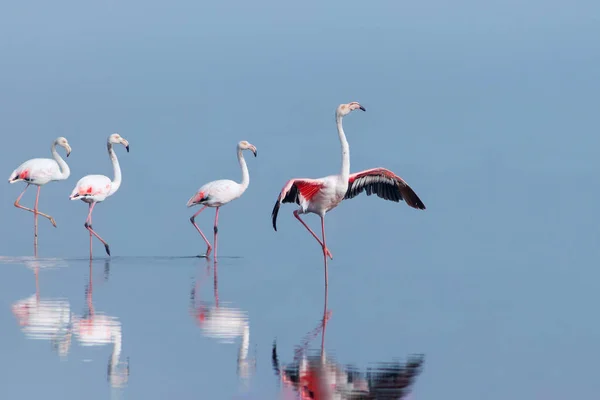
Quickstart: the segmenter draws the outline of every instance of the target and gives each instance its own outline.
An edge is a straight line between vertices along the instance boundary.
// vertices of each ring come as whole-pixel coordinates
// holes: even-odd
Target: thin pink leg
[[[329,250],[326,248],[324,244],[319,238],[308,226],[300,217],[297,209],[293,213],[294,215],[302,224],[311,234],[318,242],[321,246],[326,255],[327,256],[329,256],[333,261],[333,257]]]
[[[37,249],[38,241],[38,207],[39,197],[41,186],[38,186],[35,203],[34,206],[34,249]]]
[[[215,221],[214,226],[214,250],[215,248],[214,256],[215,260],[217,257],[217,245],[218,225],[218,221],[219,207],[216,207]]]
[[[21,209],[34,213],[34,252],[37,253],[37,216],[40,215],[44,217],[49,219],[55,228],[56,227],[56,223],[54,219],[50,216],[44,213],[38,212],[38,205],[39,197],[41,186],[38,187],[34,209],[29,208],[23,206],[19,203],[22,197],[30,185],[28,182],[25,188],[15,201],[14,206]]]
[[[321,216],[322,235],[323,237],[323,253],[324,257],[325,277],[325,287],[327,291],[328,281],[328,274],[327,255],[327,251],[325,235],[324,217]]]
[[[106,252],[110,257],[110,250],[109,246],[106,241],[105,241],[93,230],[92,225],[92,212],[94,208],[96,203],[90,203],[89,211],[88,216],[84,225],[86,229],[104,244]],[[92,249],[91,240],[90,243],[90,261],[92,258]]]
[[[205,205],[197,212],[191,217],[190,216],[190,220],[193,225],[199,233],[207,245],[206,257],[208,257],[209,256],[212,249],[211,245],[206,237],[195,222],[195,219],[197,215],[205,209],[208,207]]]

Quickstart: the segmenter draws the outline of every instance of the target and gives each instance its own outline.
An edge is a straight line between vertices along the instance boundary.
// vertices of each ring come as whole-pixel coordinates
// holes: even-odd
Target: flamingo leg
[[[41,186],[38,186],[38,190],[35,199],[35,206],[33,210],[30,208],[21,205],[19,202],[27,190],[27,189],[31,183],[28,183],[24,190],[21,193],[15,202],[15,207],[19,208],[26,211],[32,212],[35,216],[35,220],[37,221],[37,216],[40,215],[43,217],[48,218],[52,224],[56,229],[56,221],[49,215],[38,211],[37,208],[38,201],[40,197],[40,192]],[[37,233],[37,228],[36,231]]]
[[[297,209],[293,213],[296,219],[298,219],[302,224],[311,234],[317,241],[321,246],[323,249],[325,255],[329,257],[333,260],[333,257],[331,253],[326,247],[324,244],[314,232],[308,226],[300,217]],[[322,224],[323,222],[323,217],[322,219]]]
[[[209,256],[212,249],[212,247],[206,237],[195,222],[195,219],[197,215],[205,209],[208,207],[205,205],[197,212],[191,217],[190,216],[190,220],[193,225],[199,233],[207,245],[206,257],[208,257]]]
[[[84,222],[84,227],[93,235],[103,243],[105,247],[106,252],[110,257],[110,249],[108,243],[104,240],[93,230],[92,225],[92,213],[96,203],[94,202],[95,203],[90,203],[88,216],[85,223]],[[90,259],[92,259],[92,246],[91,237],[90,240]]]
[[[215,260],[217,257],[217,246],[218,226],[218,220],[219,208],[221,207],[216,207],[215,221],[214,226],[214,250],[215,248],[214,256]]]
[[[328,281],[328,274],[327,253],[328,251],[326,246],[325,231],[324,218],[325,217],[321,216],[322,238],[323,236],[323,254],[324,258],[325,278],[325,287],[327,291]]]

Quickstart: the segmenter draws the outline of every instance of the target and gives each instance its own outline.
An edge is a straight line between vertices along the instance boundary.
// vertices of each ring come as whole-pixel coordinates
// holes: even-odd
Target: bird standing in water
[[[204,206],[189,219],[207,245],[206,258],[210,255],[212,248],[211,244],[195,222],[195,217],[206,208],[211,207],[216,208],[214,227],[214,257],[217,258],[217,244],[218,224],[219,208],[224,205],[240,197],[248,187],[249,183],[249,174],[246,162],[243,156],[243,150],[250,150],[256,158],[257,154],[257,147],[246,141],[240,141],[237,146],[237,156],[242,172],[242,179],[241,183],[226,179],[218,180],[210,182],[200,187],[196,193],[191,197],[187,203],[187,208],[200,204]]]
[[[117,156],[113,148],[113,144],[123,144],[128,152],[129,152],[129,145],[128,141],[117,133],[108,136],[107,145],[107,150],[113,166],[114,174],[114,178],[112,181],[107,176],[101,175],[88,175],[80,179],[77,183],[70,196],[70,200],[81,200],[89,205],[89,211],[84,226],[89,231],[90,237],[90,259],[92,259],[92,235],[96,236],[105,246],[106,253],[110,256],[110,249],[108,243],[101,238],[92,228],[92,212],[96,204],[103,201],[108,197],[112,195],[119,189],[122,179],[121,174],[121,170]]]
[[[18,208],[34,213],[34,251],[37,255],[38,231],[38,214],[48,219],[55,228],[57,226],[54,218],[47,214],[38,211],[38,206],[40,191],[42,186],[51,181],[66,180],[70,175],[70,168],[57,152],[56,147],[58,145],[65,148],[67,158],[71,152],[71,148],[66,138],[62,137],[58,137],[52,144],[51,151],[53,159],[45,158],[39,158],[31,159],[23,163],[12,172],[8,180],[12,184],[21,181],[28,183],[13,205]],[[36,185],[37,189],[35,204],[33,209],[22,206],[19,202],[27,189],[31,184]]]
[[[294,178],[286,182],[278,197],[272,212],[272,220],[275,231],[277,230],[276,223],[278,212],[282,203],[295,203],[299,205],[298,209],[293,212],[294,217],[306,228],[322,247],[324,258],[325,280],[325,286],[328,286],[328,274],[327,257],[334,259],[326,245],[324,220],[325,214],[339,205],[343,200],[352,198],[366,190],[367,195],[375,194],[380,198],[396,202],[403,200],[410,206],[417,209],[425,209],[425,205],[407,183],[393,172],[383,168],[376,168],[350,174],[350,165],[349,146],[342,125],[343,117],[358,109],[366,111],[364,107],[357,102],[339,105],[336,111],[336,121],[342,154],[341,173],[316,179],[304,178]],[[319,215],[321,220],[322,240],[315,234],[301,218],[299,214],[313,213]]]

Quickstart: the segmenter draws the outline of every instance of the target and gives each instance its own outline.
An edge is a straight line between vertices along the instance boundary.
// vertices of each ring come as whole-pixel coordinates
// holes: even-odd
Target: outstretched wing
[[[409,185],[400,177],[394,174],[393,172],[383,168],[376,168],[367,170],[350,175],[348,188],[344,199],[351,199],[366,190],[368,196],[375,194],[379,197],[388,200],[396,202],[403,200],[410,206],[417,209],[426,209],[425,205]]]
[[[272,220],[275,231],[277,231],[276,224],[276,220],[281,203],[295,203],[299,205],[306,205],[323,186],[323,182],[319,180],[302,178],[300,179],[292,179],[287,182],[280,193],[272,212]]]

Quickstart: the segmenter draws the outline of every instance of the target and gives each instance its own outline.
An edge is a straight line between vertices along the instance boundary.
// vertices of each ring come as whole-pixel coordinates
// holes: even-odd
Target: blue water
[[[600,388],[596,375],[600,325],[597,315],[600,247],[598,105],[600,101],[600,3],[586,0],[570,2],[527,1],[478,2],[469,0],[416,2],[339,0],[295,3],[268,0],[219,2],[146,0],[87,2],[4,2],[0,14],[0,172],[5,178],[26,159],[49,156],[53,139],[65,135],[71,146],[69,179],[43,186],[38,207],[55,218],[57,228],[40,218],[38,260],[33,259],[33,217],[12,205],[25,185],[1,184],[0,211],[0,399],[48,399],[285,398],[305,386],[336,379],[338,390],[375,391],[394,377],[398,396],[414,400],[595,399]],[[386,167],[406,179],[428,208],[424,211],[362,195],[341,204],[326,217],[327,244],[333,255],[325,304],[322,255],[315,241],[292,216],[293,204],[281,207],[276,233],[269,216],[284,182],[293,177],[315,178],[339,172],[340,153],[334,118],[337,105],[358,100],[367,110],[344,118],[353,172],[376,167]],[[214,260],[198,258],[206,247],[188,220],[196,210],[184,206],[201,184],[218,179],[241,180],[235,145],[242,139],[257,145],[258,157],[247,157],[251,185],[241,198],[220,209],[216,292]],[[67,199],[77,180],[90,173],[113,176],[105,141],[115,131],[130,141],[130,153],[116,147],[124,179],[119,191],[95,208],[93,228],[111,245],[112,259],[95,240],[93,265],[88,261],[87,204]],[[195,219],[211,239],[214,210],[206,210]],[[36,192],[30,188],[20,202],[32,207]],[[318,217],[306,216],[307,223],[318,231]]]

